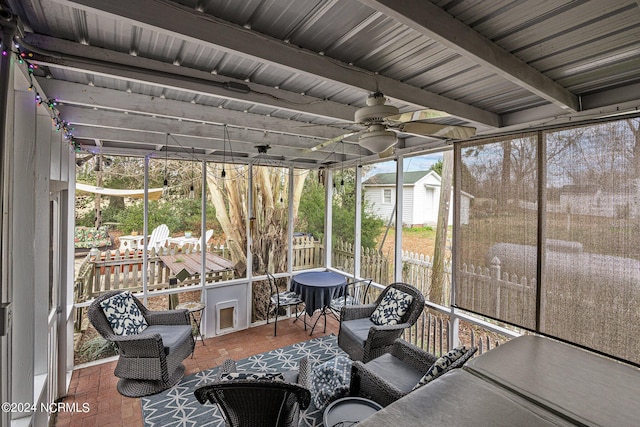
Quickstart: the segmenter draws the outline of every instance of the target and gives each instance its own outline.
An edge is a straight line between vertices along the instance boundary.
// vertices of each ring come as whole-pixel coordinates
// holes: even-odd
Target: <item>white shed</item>
[[[407,226],[418,226],[433,225],[437,223],[440,195],[441,177],[434,171],[415,171],[403,173],[403,224]],[[395,186],[396,173],[380,173],[372,176],[363,182],[363,190],[368,212],[387,221],[393,213],[396,195]],[[462,192],[461,221],[464,225],[468,222],[470,200],[474,197],[469,194]],[[453,208],[449,213],[449,224],[453,224]]]

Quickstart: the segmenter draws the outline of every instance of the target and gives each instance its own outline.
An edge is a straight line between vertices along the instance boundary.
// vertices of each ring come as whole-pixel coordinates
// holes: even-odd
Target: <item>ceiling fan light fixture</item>
[[[364,148],[372,152],[377,153],[383,152],[397,143],[397,138],[394,132],[383,130],[374,130],[366,132],[359,137],[359,145]]]
[[[399,114],[399,109],[392,105],[385,105],[386,98],[381,93],[374,93],[367,98],[367,106],[359,109],[355,112],[354,118],[356,123],[378,123],[383,121],[387,117],[397,115]]]

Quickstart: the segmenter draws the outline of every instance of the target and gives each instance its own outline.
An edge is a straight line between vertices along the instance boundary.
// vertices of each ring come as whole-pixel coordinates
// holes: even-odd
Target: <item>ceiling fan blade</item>
[[[475,135],[476,129],[477,128],[465,126],[450,125],[430,123],[410,122],[399,125],[398,129],[402,132],[419,135],[428,136],[445,139],[466,139]]]
[[[361,132],[351,132],[353,133],[349,133],[341,135],[325,141],[307,150],[313,152],[330,145],[341,141],[344,139],[357,134]]]
[[[411,112],[402,113],[397,115],[390,116],[385,118],[387,121],[404,123],[423,120],[446,117],[450,117],[450,114],[446,113],[447,112],[431,109],[424,109]]]
[[[383,151],[378,154],[379,158],[384,159],[382,158],[387,158],[392,156],[394,152],[394,146],[392,146]]]

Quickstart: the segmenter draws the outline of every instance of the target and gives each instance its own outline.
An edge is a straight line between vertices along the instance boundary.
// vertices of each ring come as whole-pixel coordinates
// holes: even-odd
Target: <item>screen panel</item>
[[[456,194],[459,207],[457,245],[457,269],[455,306],[515,325],[533,329],[536,325],[537,249],[538,220],[537,215],[538,180],[537,141],[535,135],[524,135],[514,138],[461,147],[457,181],[460,188]]]
[[[547,171],[546,176],[546,254],[543,287],[541,332],[638,363],[640,302],[640,135],[640,120],[636,118],[571,129],[550,132],[545,135]]]

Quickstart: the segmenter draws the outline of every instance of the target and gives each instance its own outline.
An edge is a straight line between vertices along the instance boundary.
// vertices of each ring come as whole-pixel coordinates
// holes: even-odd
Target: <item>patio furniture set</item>
[[[318,317],[334,314],[335,306],[340,306],[340,320],[339,345],[350,357],[340,356],[319,365],[305,358],[300,361],[299,369],[279,374],[237,372],[234,361],[228,359],[222,366],[216,380],[197,389],[194,394],[200,403],[208,401],[219,405],[228,425],[274,426],[297,425],[299,412],[312,405],[317,409],[324,409],[330,423],[344,416],[363,418],[447,372],[460,366],[473,355],[476,349],[457,349],[458,360],[454,360],[452,352],[440,358],[399,339],[404,329],[415,323],[424,307],[424,297],[415,287],[404,283],[394,283],[385,288],[373,303],[364,304],[371,280],[348,282],[336,273],[319,272],[308,275],[298,274],[290,287],[299,291],[278,292],[273,275],[266,275],[273,290],[268,309],[275,311],[274,336],[277,332],[277,313],[280,308],[306,303],[304,315],[308,314],[309,306],[320,313]],[[154,394],[174,386],[184,374],[183,360],[194,352],[194,342],[189,311],[185,309],[156,312],[147,310],[131,292],[112,291],[96,299],[89,308],[89,319],[103,337],[118,346],[120,356],[114,374],[120,378],[117,388],[121,394],[132,397]]]
[[[438,357],[400,338],[402,331],[416,322],[424,306],[424,297],[415,287],[404,283],[394,283],[384,289],[373,303],[366,304],[366,292],[355,292],[363,282],[336,287],[336,292],[323,293],[334,286],[312,286],[300,295],[293,291],[279,292],[272,274],[267,274],[273,293],[269,306],[277,313],[278,309],[322,298],[316,308],[326,316],[337,298],[342,299],[338,345],[350,357],[338,356],[321,364],[304,357],[300,360],[298,369],[276,373],[238,371],[235,362],[229,359],[224,362],[215,380],[197,388],[193,393],[198,401],[218,404],[228,426],[298,426],[301,410],[324,410],[324,425],[328,427],[358,424],[364,427],[399,427],[421,425],[427,420],[433,425],[466,426],[470,422],[479,426],[535,425],[540,426],[589,425],[635,425],[640,416],[636,393],[640,369],[546,337],[526,335],[514,339],[472,360],[477,348],[460,346]],[[96,299],[89,308],[89,318],[100,334],[118,346],[120,355],[114,374],[120,378],[117,387],[120,394],[133,397],[154,394],[174,386],[184,374],[183,360],[193,352],[195,343],[188,309],[151,312],[128,291],[112,291]],[[297,283],[314,283],[298,276]]]

